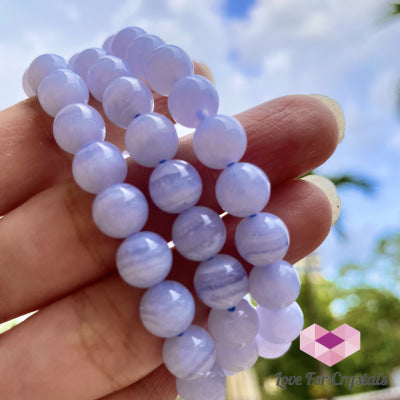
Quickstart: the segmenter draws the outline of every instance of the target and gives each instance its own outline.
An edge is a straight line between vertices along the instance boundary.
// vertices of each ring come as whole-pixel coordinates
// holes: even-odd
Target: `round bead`
[[[274,359],[280,357],[288,351],[291,345],[291,342],[287,343],[279,344],[272,343],[264,339],[261,335],[256,335],[256,341],[258,349],[259,356],[263,358],[270,359]]]
[[[144,80],[146,79],[146,74],[147,66],[148,62],[155,50],[155,49],[164,44],[163,40],[157,36],[153,35],[146,34],[144,35],[138,36],[135,40],[131,42],[126,51],[126,60],[131,69],[134,76]]]
[[[107,37],[102,46],[103,49],[109,54],[111,54],[112,50],[111,49],[113,40],[115,36],[114,34]]]
[[[28,80],[30,85],[32,89],[36,94],[41,83],[44,78],[54,71],[61,68],[69,68],[69,65],[65,59],[57,55],[53,54],[43,54],[34,59],[30,65],[28,69]]]
[[[216,114],[218,110],[219,100],[217,92],[214,86],[210,81],[203,77],[198,75],[190,75],[182,78],[174,84],[169,94],[168,101],[169,110],[174,120],[184,126],[194,128],[198,126],[205,118]]]
[[[124,240],[117,251],[116,262],[118,270],[122,278],[129,284],[135,287],[144,288],[150,287],[160,282],[166,278],[170,271],[172,266],[172,253],[166,241],[160,236],[153,232],[143,231],[130,236]]]
[[[168,160],[159,164],[152,173],[149,180],[149,193],[154,203],[162,210],[169,213],[180,213],[195,205],[198,201],[202,192],[202,183],[200,175],[192,165],[182,160]]]
[[[168,96],[174,84],[181,78],[188,75],[192,75],[194,70],[193,63],[187,54],[180,48],[174,45],[162,45],[156,49],[148,61],[146,75],[146,80],[152,89],[161,95]]]
[[[203,262],[197,267],[194,277],[194,284],[196,292],[199,297],[204,303],[210,307],[218,309],[227,309],[238,304],[247,292],[247,286],[248,280],[246,271],[240,262],[231,256],[223,254],[219,254],[211,259]]]
[[[140,115],[131,122],[126,132],[125,138],[125,142],[127,150],[133,159],[142,166],[154,168],[163,160],[168,160],[174,157],[178,149],[179,143],[178,136],[174,124],[167,118],[161,114],[153,113]]]
[[[140,316],[143,324],[149,332],[157,336],[164,337],[173,337],[185,331],[193,321],[195,309],[195,305],[193,297],[187,288],[179,282],[166,280],[152,287],[145,292],[140,303]]]
[[[86,104],[77,103],[68,105],[60,110],[55,119],[53,125],[53,134],[56,142],[62,149],[70,153],[75,154],[79,151],[82,146],[94,141],[103,141],[105,137],[105,124],[103,118],[97,110]]]
[[[112,41],[111,47],[111,51],[113,55],[123,59],[125,59],[126,51],[128,47],[137,37],[146,33],[142,28],[136,27],[127,27],[118,32],[114,37]]]
[[[289,233],[285,224],[280,218],[273,214],[262,212],[242,220],[237,227],[235,234],[235,241],[236,247],[241,256],[249,263],[257,266],[261,266],[278,261],[284,257],[289,247]]]
[[[200,206],[196,206],[189,209],[180,214],[174,221],[172,229],[172,238],[176,248],[183,256],[191,260],[202,261],[214,256],[222,249],[226,239],[226,229],[224,224],[218,214],[214,211],[208,208]]]
[[[270,195],[270,183],[268,178],[262,170],[253,164],[241,163],[234,164],[223,170],[217,180],[216,187],[216,197],[221,207],[230,214],[239,217],[247,217],[262,210],[268,202]]]
[[[72,56],[71,57],[68,61],[70,69],[74,70],[73,69],[73,67],[76,59],[79,54],[80,53],[77,53]]]
[[[198,159],[205,165],[210,168],[219,169],[225,169],[229,164],[237,162],[241,159],[246,150],[247,142],[246,134],[241,124],[235,119],[231,117],[223,115],[216,115],[205,118],[198,126],[193,137],[193,149]]]
[[[242,299],[236,306],[231,309],[220,310],[216,309],[212,309],[209,314],[208,321],[208,329],[215,340],[230,346],[236,347],[240,347],[253,340],[257,335],[259,326],[258,321],[258,317],[255,309],[251,307],[247,301]]]
[[[162,352],[164,362],[167,368],[172,374],[181,379],[196,379],[202,377],[211,369],[215,362],[216,356],[214,342],[208,332],[204,329],[196,325],[192,324],[184,333],[182,336],[178,336],[166,339],[164,343]]]
[[[119,127],[126,128],[134,119],[139,114],[151,113],[154,108],[154,103],[153,96],[147,85],[138,79],[131,77],[121,77],[115,79],[108,85],[103,94],[103,108],[105,113],[110,120]]]
[[[28,98],[36,95],[36,93],[32,88],[29,82],[28,78],[28,74],[29,70],[28,69],[24,72],[22,81],[23,89]]]
[[[76,56],[72,67],[74,71],[82,77],[86,82],[87,78],[88,71],[100,57],[104,56],[108,53],[104,49],[96,48],[91,48],[84,50]]]
[[[103,95],[106,88],[113,80],[119,77],[126,76],[131,76],[131,72],[125,62],[119,58],[112,56],[108,55],[98,59],[89,70],[87,76],[87,85],[92,95],[99,101],[103,101]]]
[[[258,306],[256,310],[259,318],[259,325],[260,323],[259,333],[263,338],[272,343],[281,344],[292,342],[300,333],[304,323],[304,319],[302,311],[297,302],[295,302],[283,309],[276,310],[268,309]]]
[[[146,199],[141,191],[137,188],[128,184],[121,183],[108,187],[97,195],[93,203],[92,209],[92,213],[94,221],[100,230],[107,235],[114,238],[124,238],[141,230],[148,218],[148,205]]]
[[[263,307],[273,309],[279,309],[286,308],[296,300],[300,292],[300,281],[299,276],[295,268],[290,264],[283,260],[275,262],[261,268],[253,268],[249,277],[249,292],[257,303]]]
[[[226,378],[221,368],[216,363],[203,377],[193,380],[182,379],[176,378],[176,386],[179,396],[185,400],[224,400],[226,395]]]
[[[75,181],[81,188],[90,193],[97,194],[109,186],[123,182],[127,174],[127,164],[120,150],[115,146],[107,142],[91,142],[80,149],[80,150],[75,156],[72,165],[72,171]]]

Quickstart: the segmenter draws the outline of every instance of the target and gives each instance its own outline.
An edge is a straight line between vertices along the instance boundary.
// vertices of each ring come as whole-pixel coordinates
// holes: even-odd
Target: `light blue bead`
[[[203,77],[198,75],[190,75],[182,78],[176,82],[169,93],[168,102],[168,108],[174,120],[184,126],[194,128],[198,126],[205,118],[216,114],[218,110],[219,102],[218,94],[214,86],[210,81]]]
[[[149,60],[154,52],[156,48],[164,44],[163,40],[157,36],[146,34],[139,36],[131,42],[126,51],[126,60],[131,69],[134,76],[144,80],[146,79],[146,75],[147,65]]]
[[[106,38],[106,39],[103,43],[102,47],[107,53],[111,55],[112,51],[111,46],[112,48],[112,43],[115,36],[114,34]]]
[[[173,337],[185,331],[193,321],[195,309],[195,305],[193,297],[187,288],[179,282],[166,280],[152,287],[145,292],[140,303],[140,316],[143,324],[149,332],[157,336],[164,337]]]
[[[191,260],[202,261],[214,256],[222,249],[226,239],[226,229],[224,223],[216,212],[208,208],[200,206],[196,206],[189,209],[180,214],[174,221],[172,229],[172,238],[176,248],[183,256]]]
[[[182,336],[171,337],[165,340],[162,351],[164,363],[169,371],[178,378],[183,379],[195,379],[200,378],[206,374],[214,365],[216,357],[214,342],[207,331],[199,326],[191,324]]]
[[[69,65],[65,59],[57,55],[53,54],[43,54],[34,59],[30,65],[28,69],[28,80],[31,87],[36,94],[40,84],[44,78],[54,71],[60,68],[69,68]]]
[[[154,108],[154,101],[152,93],[145,83],[138,79],[131,77],[121,77],[113,80],[106,88],[103,95],[103,108],[105,113],[111,122],[122,128],[127,128],[128,126],[138,114],[142,114],[151,113]]]
[[[179,396],[185,400],[224,400],[226,395],[226,378],[221,368],[216,363],[203,377],[193,380],[182,379],[176,378],[176,386]]]
[[[94,141],[103,141],[105,137],[105,124],[103,118],[97,110],[87,104],[75,103],[62,108],[58,114],[57,114],[53,124],[53,134],[56,142],[62,149],[70,153],[75,154],[79,151],[82,146]]]
[[[104,49],[98,48],[90,48],[85,50],[84,50],[76,56],[73,63],[72,68],[75,72],[81,76],[87,82],[87,77],[88,71],[97,61],[101,57],[105,56],[108,53]]]
[[[24,72],[22,81],[23,89],[28,98],[36,95],[36,93],[32,88],[29,82],[28,76],[29,70],[28,68],[25,72]]]
[[[94,221],[100,230],[107,235],[114,238],[124,238],[141,230],[148,218],[148,205],[145,197],[139,189],[131,185],[123,183],[119,183],[108,187],[97,195],[93,203],[92,210],[92,214]]]
[[[147,288],[159,283],[166,278],[170,271],[172,266],[172,253],[166,241],[160,236],[152,232],[145,231],[139,232],[126,238],[117,251],[116,262],[118,270],[121,276],[126,282],[135,287],[143,288]]]
[[[69,67],[72,71],[73,69],[73,67],[76,59],[79,54],[80,53],[76,53],[72,56],[71,57],[68,61],[69,65]]]
[[[149,193],[154,203],[162,210],[169,213],[180,213],[195,205],[198,201],[202,192],[202,183],[200,175],[192,165],[182,160],[168,160],[159,164],[152,173],[149,180]]]
[[[258,266],[266,265],[282,259],[285,255],[289,246],[289,233],[285,224],[280,218],[273,214],[262,212],[242,220],[236,228],[235,237],[235,242],[237,250],[244,259],[251,264]]]
[[[226,168],[229,164],[237,162],[242,158],[247,146],[247,139],[246,134],[241,124],[234,118],[223,115],[215,115],[204,119],[198,126],[193,137],[193,149],[198,159],[209,168],[222,169]]]
[[[270,195],[270,183],[268,178],[262,170],[253,164],[241,162],[230,166],[223,171],[221,173],[217,180],[216,187],[216,197],[221,207],[230,214],[239,217],[247,217],[262,210],[268,202]]]
[[[146,80],[152,89],[161,95],[168,96],[174,84],[180,79],[185,76],[193,74],[194,69],[192,61],[186,53],[180,48],[174,45],[162,45],[156,49],[148,61],[146,75]]]
[[[278,344],[272,343],[268,341],[258,334],[256,337],[256,339],[259,355],[260,357],[268,359],[274,359],[280,357],[288,351],[291,345],[291,342],[282,344]]]
[[[240,262],[231,256],[223,254],[218,254],[210,260],[202,262],[197,268],[194,277],[194,286],[197,294],[202,301],[210,307],[217,309],[227,309],[238,304],[248,291],[248,280],[246,271]]]
[[[97,194],[109,186],[123,182],[127,174],[127,164],[120,150],[115,146],[107,142],[91,142],[80,149],[80,150],[75,156],[72,165],[72,171],[75,181],[81,188],[90,193]]]
[[[126,76],[132,76],[128,66],[126,65],[124,61],[119,58],[112,56],[108,55],[98,59],[89,70],[87,76],[87,85],[92,95],[99,101],[103,101],[103,94],[107,86],[115,79],[119,77]]]
[[[84,81],[79,75],[68,69],[58,69],[46,76],[41,83],[38,90],[38,98],[41,105],[45,112],[54,117],[64,107],[70,104],[77,103],[87,103],[89,99],[89,91]]]
[[[132,158],[140,165],[153,168],[157,166],[161,161],[170,159],[174,157],[178,149],[179,143],[178,136],[174,124],[167,118],[161,114],[153,113],[140,115],[131,122],[126,132],[125,139],[126,148]]]
[[[126,51],[131,42],[135,40],[137,37],[146,33],[144,30],[138,27],[127,27],[118,32],[113,38],[111,46],[111,50],[112,54],[120,58],[125,59]]]

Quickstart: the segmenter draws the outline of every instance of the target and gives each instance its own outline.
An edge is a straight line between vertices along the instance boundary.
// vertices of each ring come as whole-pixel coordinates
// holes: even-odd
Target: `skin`
[[[0,221],[0,322],[39,308],[33,316],[0,337],[0,391],[2,400],[82,400],[123,400],[127,399],[172,400],[176,397],[175,380],[162,364],[161,351],[163,340],[148,333],[140,322],[138,307],[143,290],[135,289],[124,283],[117,273],[114,258],[120,241],[106,237],[94,225],[91,215],[91,206],[94,196],[78,188],[71,178],[71,156],[58,148],[52,137],[52,119],[42,111],[36,98],[31,98],[0,112],[0,184],[1,188],[0,213],[5,216]],[[272,196],[265,210],[280,216],[288,226],[292,242],[285,260],[293,263],[317,248],[329,232],[331,225],[331,207],[325,194],[313,184],[296,178],[320,165],[329,158],[337,146],[338,128],[334,115],[322,102],[313,97],[296,95],[272,100],[235,116],[243,125],[248,135],[248,147],[243,161],[255,163],[266,172],[272,183]],[[196,160],[191,147],[191,135],[183,138],[176,158],[187,160],[197,168],[203,180],[204,191],[199,203],[221,212],[216,202],[214,189],[218,171],[205,168]],[[144,229],[157,232],[169,240],[174,215],[163,214],[150,202],[150,218]],[[192,279],[196,263],[185,260],[174,251],[174,267],[168,279],[177,279],[193,291]],[[127,182],[135,184],[148,196],[147,183],[151,170],[139,166],[130,160]],[[223,252],[239,257],[233,246],[233,234],[239,219],[229,216],[224,219],[229,234]],[[120,129],[108,125],[107,139],[122,148],[123,136]],[[205,325],[208,309],[197,301],[195,323]],[[165,98],[156,95],[156,111],[168,115]],[[196,72],[207,77],[209,73],[196,63]]]

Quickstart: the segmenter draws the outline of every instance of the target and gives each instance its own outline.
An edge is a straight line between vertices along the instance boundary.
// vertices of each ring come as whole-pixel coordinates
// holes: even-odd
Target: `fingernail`
[[[214,84],[215,84],[215,82],[211,71],[208,66],[201,62],[197,61],[198,66],[203,70],[201,75],[203,75],[204,76]],[[196,64],[195,67],[196,69]],[[196,74],[196,71],[195,72]]]
[[[345,131],[345,120],[343,112],[339,104],[333,99],[327,96],[319,94],[311,94],[310,96],[314,97],[318,99],[324,103],[331,111],[334,115],[337,121],[338,127],[338,143],[339,143],[343,140]]]
[[[321,189],[326,195],[330,203],[332,211],[332,225],[334,225],[338,219],[340,214],[341,205],[341,201],[335,186],[332,181],[322,176],[318,175],[308,175],[300,179],[308,181],[312,183]]]

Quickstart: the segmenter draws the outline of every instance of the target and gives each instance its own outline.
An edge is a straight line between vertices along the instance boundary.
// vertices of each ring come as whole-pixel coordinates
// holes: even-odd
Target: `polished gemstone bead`
[[[132,76],[128,66],[126,65],[124,61],[119,58],[112,56],[108,55],[98,59],[89,70],[87,76],[87,85],[91,93],[97,100],[102,101],[104,92],[107,86],[115,79],[119,77],[126,76]]]
[[[108,187],[98,194],[93,202],[92,213],[94,221],[100,230],[107,235],[114,238],[124,238],[141,230],[148,218],[148,206],[146,198],[140,190],[134,186],[124,183],[120,183]]]
[[[73,68],[75,61],[77,57],[80,53],[76,53],[68,60],[69,66],[69,68],[73,70]]]
[[[270,195],[270,183],[268,178],[262,170],[253,164],[241,162],[230,166],[223,170],[217,180],[216,187],[216,197],[221,207],[230,214],[239,217],[247,217],[262,210],[268,202]]]
[[[112,54],[120,58],[125,59],[126,51],[128,47],[137,37],[146,33],[142,28],[136,27],[127,27],[118,32],[113,38],[111,46],[111,50]]]
[[[299,276],[295,268],[290,264],[283,260],[281,260],[262,267],[252,269],[249,278],[249,292],[257,303],[263,307],[273,309],[279,309],[286,308],[296,300],[300,292],[300,281]]]
[[[90,193],[97,194],[109,186],[123,182],[127,174],[127,164],[120,150],[112,144],[107,142],[91,142],[81,148],[79,152],[75,155],[72,165],[72,171],[75,181],[81,188]]]
[[[258,349],[259,356],[263,358],[270,359],[274,359],[280,357],[288,351],[291,345],[291,342],[287,343],[279,344],[272,343],[268,341],[258,334],[256,337],[256,341]]]
[[[202,183],[200,175],[192,165],[182,160],[168,160],[159,164],[152,173],[149,180],[149,193],[154,203],[162,210],[169,213],[180,213],[195,205],[198,201],[202,192]]]
[[[131,69],[134,76],[144,80],[146,79],[146,75],[147,65],[150,58],[154,52],[156,48],[164,44],[163,40],[157,36],[145,34],[140,36],[133,40],[127,48],[126,53],[126,60]]]
[[[220,310],[212,308],[208,318],[208,328],[213,338],[217,341],[233,347],[240,347],[251,341],[256,337],[259,327],[257,314],[254,308],[252,308],[246,300],[242,299],[236,306],[228,309]]]
[[[213,340],[207,331],[199,326],[192,324],[182,335],[166,339],[164,343],[162,352],[164,362],[167,368],[172,374],[181,379],[196,379],[205,375],[213,366],[215,362],[216,356],[215,348]]]
[[[44,111],[54,117],[64,107],[70,104],[77,103],[87,103],[89,99],[89,91],[84,81],[79,75],[68,69],[58,69],[46,76],[41,83],[38,90],[38,99]]]
[[[168,101],[168,108],[174,120],[184,126],[194,128],[198,126],[206,117],[215,115],[218,111],[219,101],[218,94],[214,86],[210,81],[203,77],[198,75],[192,75],[183,77],[174,84],[169,94]]]
[[[214,256],[222,249],[226,239],[226,229],[224,224],[218,214],[214,211],[208,208],[200,206],[196,206],[189,209],[180,214],[174,221],[172,229],[172,238],[176,248],[183,256],[191,260],[202,261]]]
[[[178,136],[174,124],[166,117],[160,114],[154,113],[140,115],[133,120],[128,127],[125,137],[125,142],[127,150],[132,158],[140,165],[153,168],[157,166],[161,161],[170,159],[174,157],[178,149],[179,143]]]
[[[106,38],[106,39],[103,43],[102,48],[109,54],[113,53],[112,52],[111,47],[112,47],[112,43],[115,36],[114,34]]]
[[[53,125],[53,134],[56,142],[62,149],[72,154],[76,154],[82,146],[94,141],[103,141],[106,133],[104,120],[98,111],[89,105],[80,103],[75,103],[62,108],[55,118]]]
[[[145,83],[138,79],[131,77],[120,77],[113,80],[106,88],[103,95],[103,109],[108,118],[116,125],[123,128],[127,128],[137,115],[142,114],[151,113],[154,108],[154,101],[152,93]]]
[[[98,48],[90,48],[83,51],[77,55],[71,68],[78,74],[87,82],[87,77],[88,71],[97,61],[101,57],[102,57],[108,54],[104,49]]]
[[[28,80],[31,87],[36,94],[40,84],[44,78],[54,71],[61,68],[69,68],[69,65],[65,59],[57,55],[53,54],[43,54],[34,59],[30,65],[28,69]]]
[[[192,75],[194,70],[193,63],[187,54],[180,48],[174,45],[162,45],[156,49],[148,61],[146,75],[146,80],[152,89],[161,95],[168,96],[174,84],[181,78],[188,75]]]
[[[210,307],[218,309],[227,309],[238,304],[241,300],[248,290],[247,284],[248,280],[246,271],[240,262],[230,255],[219,254],[211,259],[203,262],[197,267],[194,277],[194,284],[196,292],[199,297],[204,303]]]
[[[180,283],[175,281],[167,280],[161,282],[147,290],[142,297],[140,304],[140,317],[145,328],[156,336],[165,337],[173,337],[185,331],[193,321],[195,309],[195,305],[193,297],[188,289]]]
[[[256,310],[259,318],[259,325],[260,323],[259,333],[263,338],[272,343],[279,344],[283,344],[291,342],[301,333],[304,322],[303,312],[296,301],[289,306],[285,308],[277,310],[267,309],[258,305]]]
[[[172,267],[172,253],[167,243],[162,237],[153,232],[143,231],[130,236],[124,240],[117,251],[116,262],[118,270],[121,276],[126,282],[135,287],[144,288],[150,287],[160,282],[166,278]]]
[[[222,169],[226,168],[229,164],[237,162],[241,159],[246,150],[247,142],[246,134],[241,124],[234,118],[223,115],[216,115],[205,118],[197,127],[193,137],[193,149],[198,159],[209,168]]]
[[[262,212],[242,220],[236,228],[235,237],[235,242],[237,250],[244,259],[251,264],[258,266],[263,266],[281,259],[285,256],[289,246],[289,233],[285,224],[280,218],[275,215],[268,213]]]
[[[28,69],[24,72],[22,81],[23,89],[28,98],[36,95],[36,93],[31,86],[29,82],[28,75],[29,70]]]
[[[226,378],[221,368],[218,364],[214,364],[210,371],[200,378],[192,380],[182,379],[176,378],[176,386],[179,396],[185,400],[224,400],[226,393]]]

